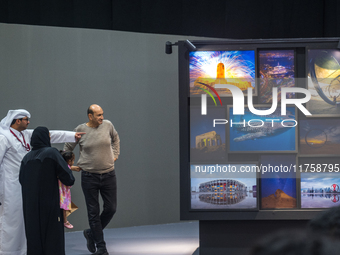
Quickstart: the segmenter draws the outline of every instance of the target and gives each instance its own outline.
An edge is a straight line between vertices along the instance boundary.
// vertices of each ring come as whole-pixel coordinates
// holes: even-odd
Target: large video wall
[[[214,219],[309,219],[322,209],[340,205],[340,59],[339,38],[314,39],[205,41],[178,41],[179,49],[180,152],[181,190],[181,218],[205,220]]]

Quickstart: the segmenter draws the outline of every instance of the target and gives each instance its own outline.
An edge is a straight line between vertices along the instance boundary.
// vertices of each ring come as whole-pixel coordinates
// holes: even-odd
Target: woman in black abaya
[[[74,184],[74,177],[67,164],[57,149],[51,147],[50,141],[49,130],[45,127],[39,127],[34,130],[31,140],[32,150],[23,159],[21,165],[19,179],[22,187],[23,209],[25,228],[27,243],[27,255],[65,255],[63,216],[60,206],[58,179],[65,185],[70,186]]]

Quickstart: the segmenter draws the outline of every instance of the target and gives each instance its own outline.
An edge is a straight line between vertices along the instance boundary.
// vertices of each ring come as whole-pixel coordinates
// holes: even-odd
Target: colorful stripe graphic
[[[213,91],[216,95],[219,100],[219,101],[222,107],[222,102],[219,95],[218,94],[216,90],[212,87],[203,83],[199,82],[196,83],[198,83],[205,86]],[[217,105],[215,100],[211,93],[204,89],[200,88],[201,89],[208,93],[213,99],[215,103],[215,105]]]
[[[210,95],[213,100],[215,104],[216,107],[217,105],[216,101],[211,93],[207,90],[199,87],[199,89],[203,90],[204,91],[208,94]]]

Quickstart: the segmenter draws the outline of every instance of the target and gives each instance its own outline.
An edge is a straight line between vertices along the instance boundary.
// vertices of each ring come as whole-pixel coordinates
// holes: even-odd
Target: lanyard
[[[17,139],[22,145],[26,150],[26,151],[30,151],[30,146],[27,142],[27,145],[23,134],[20,132],[23,138],[23,143],[11,129],[10,131]]]

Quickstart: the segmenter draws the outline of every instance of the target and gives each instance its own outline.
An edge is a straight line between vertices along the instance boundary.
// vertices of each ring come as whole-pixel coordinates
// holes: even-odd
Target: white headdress
[[[31,117],[30,113],[26,110],[22,109],[19,109],[15,110],[9,110],[7,116],[2,119],[0,123],[0,134],[1,134],[7,137],[7,140],[11,135],[9,131],[10,126],[14,118],[15,119],[20,119],[26,117],[30,118]]]

